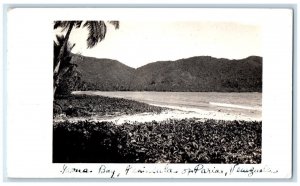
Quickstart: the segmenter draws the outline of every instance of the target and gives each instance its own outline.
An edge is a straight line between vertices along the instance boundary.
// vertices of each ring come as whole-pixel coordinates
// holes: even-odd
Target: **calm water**
[[[140,92],[123,92],[115,91],[117,92],[95,91],[78,91],[73,93],[76,94],[99,95],[104,96],[122,98],[134,100],[150,104],[153,104],[161,106],[169,106],[189,108],[196,108],[208,110],[219,111],[226,111],[242,113],[249,115],[261,115],[262,105],[262,93],[250,92],[252,93],[231,93],[209,92],[146,92],[148,91]]]

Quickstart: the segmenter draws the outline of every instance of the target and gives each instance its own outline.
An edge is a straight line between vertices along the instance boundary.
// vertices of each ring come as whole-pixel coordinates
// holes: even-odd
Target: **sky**
[[[120,21],[120,28],[115,30],[113,26],[108,26],[107,34],[104,40],[97,44],[94,48],[88,49],[86,43],[87,31],[85,28],[73,29],[70,36],[70,42],[76,44],[72,51],[74,53],[99,58],[108,58],[116,60],[131,67],[136,68],[152,62],[170,60],[174,60],[196,56],[210,56],[219,58],[238,59],[246,58],[251,55],[257,55],[262,56],[261,45],[261,29],[259,25],[245,24],[239,22],[193,21],[148,21],[144,22],[140,21]],[[58,29],[55,33],[61,33]]]

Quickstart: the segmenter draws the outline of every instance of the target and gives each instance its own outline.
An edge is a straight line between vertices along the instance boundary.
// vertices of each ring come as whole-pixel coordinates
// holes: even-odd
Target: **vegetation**
[[[65,47],[62,61],[64,61],[60,66],[60,71],[59,76],[60,80],[59,85],[56,90],[56,95],[69,95],[73,90],[80,89],[84,89],[84,85],[81,80],[81,73],[76,69],[77,65],[73,63],[72,64],[72,59],[73,55],[72,55],[71,51],[75,45],[75,44],[72,45],[69,41]],[[56,35],[56,41],[54,41],[54,60],[53,71],[57,65],[58,61],[59,54],[65,40],[64,36],[60,36]]]
[[[100,59],[89,57],[74,55],[71,62],[78,65],[78,69],[82,75],[82,80],[86,85],[86,89],[76,89],[80,90],[121,91],[176,91],[183,92],[187,91],[200,92],[262,92],[262,58],[257,56],[251,56],[247,58],[238,60],[232,60],[221,58],[215,58],[207,56],[201,56],[173,61],[163,61],[151,63],[136,69],[131,68],[115,60],[107,59]]]
[[[66,116],[75,117],[88,116],[97,115],[101,116],[102,115],[121,115],[126,114],[128,115],[137,113],[150,112],[159,113],[167,108],[152,106],[145,103],[119,98],[114,98],[99,96],[77,95],[69,95],[67,96],[56,96],[56,104],[60,105],[60,108],[54,107],[54,116],[64,113]]]
[[[123,64],[115,60],[107,59],[99,59],[91,57],[87,57],[74,54],[72,58],[72,63],[76,64],[78,70],[82,76],[82,82],[87,86],[83,89],[78,88],[75,90],[100,90],[107,91],[111,90],[120,91],[124,91],[129,90],[130,84],[133,77],[134,69]]]
[[[153,122],[117,125],[107,122],[94,122],[84,121],[76,123],[63,122],[55,124],[53,129],[53,162],[58,163],[81,163],[79,162],[91,163],[168,163],[261,163],[261,134],[262,130],[260,122],[230,121],[222,121],[208,120],[204,122],[198,121],[194,119],[185,119],[183,120],[170,120],[158,123],[154,121]]]
[[[55,96],[57,88],[61,85],[61,81],[67,77],[63,77],[70,68],[74,68],[74,64],[70,63],[71,51],[74,46],[68,47],[69,43],[69,39],[71,32],[74,28],[77,29],[83,27],[87,28],[88,32],[87,41],[87,47],[90,48],[94,47],[97,43],[102,41],[106,35],[107,29],[106,25],[104,21],[84,21],[86,22],[80,21],[54,21],[54,29],[62,28],[62,32],[67,30],[66,34],[58,40],[58,44],[54,43],[54,62],[53,77],[54,81],[53,86],[53,95]],[[119,21],[109,21],[109,23],[113,25],[116,29],[119,28]],[[68,75],[73,75],[72,73]],[[75,75],[76,82],[77,80]]]
[[[82,117],[96,115],[119,115],[152,112],[158,113],[166,109],[134,101],[123,99],[98,96],[74,95],[69,94],[74,90],[107,90],[188,91],[261,91],[262,85],[262,58],[255,56],[240,60],[217,59],[210,57],[196,57],[174,61],[152,63],[136,69],[131,68],[114,60],[90,58],[72,54],[72,48],[76,45],[69,42],[69,37],[73,29],[86,27],[89,32],[87,38],[87,47],[91,48],[104,39],[107,31],[106,23],[102,21],[54,21],[54,29],[60,28],[67,33],[63,36],[58,36],[54,44],[53,86],[54,104],[54,117],[60,114],[64,114],[68,117]],[[68,121],[60,122],[54,122],[53,131],[53,163],[156,163],[160,162],[181,163],[261,163],[261,122],[229,121],[222,121],[208,120],[203,122],[195,119],[185,119],[183,120],[169,120],[161,122],[152,122],[116,125],[110,122],[101,122],[81,121],[74,123]],[[119,25],[119,21],[108,21],[117,29]]]

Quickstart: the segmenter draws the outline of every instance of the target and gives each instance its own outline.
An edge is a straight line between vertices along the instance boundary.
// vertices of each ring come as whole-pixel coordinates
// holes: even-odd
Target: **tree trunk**
[[[60,52],[58,56],[58,62],[55,68],[54,67],[53,78],[54,76],[53,80],[54,82],[53,93],[53,98],[55,95],[55,93],[58,86],[60,80],[59,75],[60,70],[60,66],[64,56],[66,45],[67,47],[68,40],[73,27],[75,22],[73,21],[72,20],[70,24],[67,32],[65,38],[63,45],[60,50]]]

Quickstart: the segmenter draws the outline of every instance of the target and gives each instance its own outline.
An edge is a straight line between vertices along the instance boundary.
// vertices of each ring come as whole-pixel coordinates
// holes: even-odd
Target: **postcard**
[[[292,76],[293,54],[293,13],[292,9],[218,8],[12,8],[7,13],[7,141],[7,174],[9,178],[232,178],[292,178]]]

